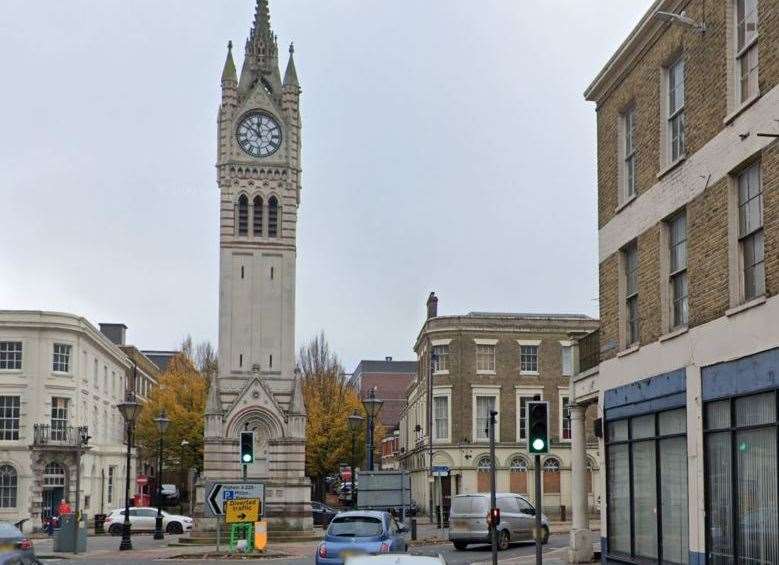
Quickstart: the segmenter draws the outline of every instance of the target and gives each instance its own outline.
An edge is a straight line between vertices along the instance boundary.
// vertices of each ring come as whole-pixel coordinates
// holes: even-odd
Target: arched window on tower
[[[263,233],[263,200],[260,196],[256,196],[253,201],[253,235],[256,237],[261,237]]]
[[[246,195],[241,195],[238,200],[237,212],[238,236],[244,236],[248,235],[248,199]]]
[[[278,202],[275,196],[271,196],[268,202],[268,237],[274,238],[278,236]]]

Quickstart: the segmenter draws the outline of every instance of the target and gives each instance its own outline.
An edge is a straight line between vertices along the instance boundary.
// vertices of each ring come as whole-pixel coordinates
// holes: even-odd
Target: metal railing
[[[33,445],[38,447],[43,446],[54,446],[77,447],[87,433],[87,427],[64,426],[45,424],[34,424],[34,434]]]
[[[599,330],[595,330],[578,340],[579,358],[579,372],[582,373],[597,366],[600,361],[600,341]]]

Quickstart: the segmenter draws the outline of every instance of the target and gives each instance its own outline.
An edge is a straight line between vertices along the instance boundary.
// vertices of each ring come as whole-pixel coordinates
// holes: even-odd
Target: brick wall
[[[636,187],[639,198],[657,184],[666,165],[661,155],[664,119],[662,98],[663,68],[680,54],[685,57],[686,154],[691,156],[728,126],[723,123],[732,107],[728,108],[728,13],[730,1],[706,3],[706,34],[698,35],[679,26],[666,27],[625,73],[621,81],[598,101],[597,117],[598,165],[598,224],[600,229],[618,214],[620,114],[630,105],[634,105],[636,114]],[[728,202],[729,180],[725,178],[714,182],[687,204],[688,235],[689,327],[703,324],[724,315],[730,304],[728,253]],[[660,279],[660,256],[668,251],[661,248],[661,226],[657,224],[639,235],[639,312],[641,345],[657,340],[664,331],[661,321],[661,287],[667,282]],[[755,156],[762,161],[767,295],[779,292],[779,149],[776,142]],[[600,263],[601,360],[609,359],[618,352],[620,322],[619,317],[619,253],[614,253]],[[759,91],[764,94],[779,84],[779,0],[759,0]],[[684,7],[693,19],[701,20],[703,3],[691,2]],[[779,124],[767,120],[761,131],[779,131]],[[684,180],[689,183],[704,182],[697,177]],[[685,174],[678,169],[668,174]]]

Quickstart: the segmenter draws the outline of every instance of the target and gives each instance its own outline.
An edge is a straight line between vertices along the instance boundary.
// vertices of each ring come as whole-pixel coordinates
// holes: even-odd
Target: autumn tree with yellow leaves
[[[365,413],[357,390],[349,386],[337,355],[331,351],[324,334],[320,333],[301,348],[298,357],[298,367],[303,378],[303,393],[307,416],[306,459],[306,474],[314,484],[316,497],[321,499],[324,493],[324,478],[338,472],[340,463],[351,464],[353,435],[348,426],[348,416],[355,412],[364,417]],[[365,426],[355,434],[355,466],[359,466],[365,456]],[[377,421],[376,444],[380,445],[383,434]]]
[[[158,378],[158,386],[153,388],[142,408],[136,426],[136,444],[143,458],[157,461],[160,434],[154,421],[163,409],[170,423],[164,435],[163,459],[164,475],[170,482],[174,475],[180,488],[184,487],[186,473],[191,467],[202,468],[204,416],[208,387],[211,375],[216,371],[216,356],[212,347],[208,342],[194,347],[191,339],[187,338],[182,345],[181,353],[172,358],[166,369]]]

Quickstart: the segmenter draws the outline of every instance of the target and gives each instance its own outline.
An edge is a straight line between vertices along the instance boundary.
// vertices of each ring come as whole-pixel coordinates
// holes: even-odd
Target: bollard
[[[411,519],[411,540],[416,542],[417,538],[417,521],[416,517],[415,517]]]
[[[566,507],[565,505],[561,505],[560,508],[560,518],[562,522],[565,522],[566,520],[567,515],[566,514]]]

